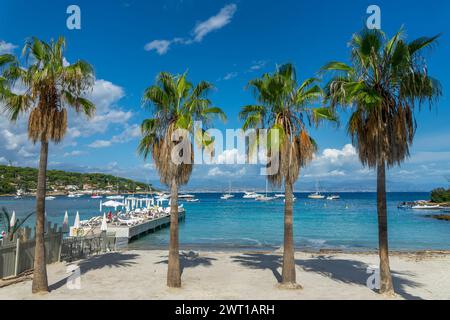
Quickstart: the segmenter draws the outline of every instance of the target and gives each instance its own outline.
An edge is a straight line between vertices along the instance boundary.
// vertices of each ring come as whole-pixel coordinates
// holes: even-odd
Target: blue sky
[[[347,44],[353,34],[363,27],[368,16],[365,11],[370,4],[378,4],[381,9],[382,29],[390,36],[404,24],[409,39],[443,33],[437,48],[427,56],[430,73],[441,81],[445,93],[434,111],[425,110],[417,114],[419,125],[411,157],[404,165],[389,172],[388,188],[395,191],[428,190],[434,186],[447,186],[446,176],[450,176],[450,114],[448,90],[450,86],[449,62],[450,46],[450,4],[449,0],[415,1],[369,1],[353,0],[331,1],[270,1],[152,0],[53,1],[3,0],[0,15],[0,52],[12,52],[19,54],[24,41],[30,35],[46,40],[64,35],[68,42],[67,62],[83,59],[89,61],[95,68],[97,80],[91,96],[98,108],[97,116],[90,123],[79,117],[71,117],[69,133],[64,142],[52,147],[48,167],[80,171],[100,171],[134,178],[158,184],[157,174],[150,163],[144,163],[135,153],[139,136],[138,125],[151,113],[142,109],[140,101],[145,88],[152,84],[159,70],[180,73],[188,70],[191,81],[209,80],[217,87],[211,96],[214,104],[225,110],[228,116],[227,124],[216,123],[218,128],[240,128],[237,115],[241,107],[254,101],[251,93],[244,89],[248,80],[275,69],[276,64],[291,62],[296,65],[299,79],[312,77],[322,65],[331,60],[347,60],[349,54]],[[345,132],[346,114],[341,114],[342,126],[338,129],[326,126],[312,132],[320,147],[316,160],[304,171],[296,186],[296,190],[311,190],[318,179],[325,190],[374,190],[374,172],[362,168]],[[259,176],[257,166],[197,166],[188,189],[226,189],[230,180],[235,188],[264,188],[264,178]],[[29,143],[26,136],[26,119],[11,126],[2,115],[0,121],[0,163],[11,161],[19,165],[36,166],[38,148]],[[66,8],[74,3],[81,8],[82,30],[68,30],[66,26]]]

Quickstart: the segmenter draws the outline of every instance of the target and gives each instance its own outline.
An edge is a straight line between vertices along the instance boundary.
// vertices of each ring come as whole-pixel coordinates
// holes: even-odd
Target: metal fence
[[[85,237],[74,237],[63,239],[61,249],[61,261],[65,261],[70,262],[76,260],[82,259],[90,256],[112,251],[116,250],[116,239],[114,233],[107,233],[99,236]]]
[[[63,234],[56,224],[52,229],[50,223],[47,227],[47,231],[44,237],[45,245],[45,252],[47,264],[63,261],[69,262],[85,258],[94,255],[116,250],[115,233],[102,234],[97,236],[87,237],[78,237],[64,238]],[[0,279],[19,275],[22,273],[33,269],[35,248],[35,238],[31,239],[31,228],[25,228],[20,230],[12,239],[3,239],[0,243]]]

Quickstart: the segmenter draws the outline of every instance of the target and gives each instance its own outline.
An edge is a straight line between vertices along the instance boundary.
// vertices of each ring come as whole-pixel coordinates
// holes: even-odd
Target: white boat
[[[78,198],[82,197],[82,194],[76,193],[70,193],[68,196],[68,198]]]
[[[412,206],[412,209],[417,210],[438,210],[442,208],[438,205],[437,205],[420,204]]]
[[[181,194],[177,197],[180,199],[192,199],[196,197],[194,195],[186,194]]]
[[[321,194],[318,192],[308,195],[308,198],[311,199],[316,199],[320,200],[321,199],[325,199],[325,196]]]
[[[316,185],[316,192],[309,195],[308,196],[309,199],[315,199],[319,200],[327,198],[324,196],[326,195],[321,194],[319,191],[319,183],[317,180]]]
[[[331,195],[326,198],[328,200],[339,200],[340,198],[340,196],[338,195]]]
[[[275,198],[285,198],[285,195],[283,194],[275,194],[275,196],[274,194]]]
[[[199,202],[199,199],[192,199],[190,198],[185,201],[189,202],[194,203],[196,202]]]
[[[94,193],[91,197],[91,199],[102,199],[103,197],[103,196],[95,194]]]
[[[262,195],[255,192],[244,192],[244,194],[243,198],[246,199],[255,199],[261,197]]]
[[[170,195],[162,193],[163,194],[159,194],[154,198],[157,200],[163,200],[161,201],[168,200],[170,197]]]
[[[220,199],[224,200],[228,200],[235,197],[233,196],[235,195],[231,194],[231,184],[230,182],[229,189],[229,193],[227,194],[223,194]]]
[[[262,197],[259,197],[255,199],[256,201],[265,202],[271,201],[275,199],[274,197],[260,196]]]
[[[57,198],[52,196],[49,196],[45,197],[45,200],[48,201],[52,201],[56,199]]]
[[[254,199],[257,201],[266,202],[271,201],[275,199],[275,197],[269,197],[268,194],[268,183],[266,179],[266,192],[265,196],[260,196]]]
[[[106,199],[113,200],[123,200],[124,198],[124,196],[118,195],[114,196],[110,196],[106,197]]]

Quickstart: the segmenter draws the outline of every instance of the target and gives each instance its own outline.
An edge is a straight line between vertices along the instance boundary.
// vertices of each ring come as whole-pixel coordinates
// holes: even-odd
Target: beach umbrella
[[[79,212],[77,211],[74,224],[73,227],[75,228],[79,228],[80,226],[80,219]]]
[[[111,200],[112,201],[108,201],[104,203],[103,202],[103,207],[113,207],[116,211],[117,207],[123,207],[126,205],[123,203],[119,202]]]
[[[102,232],[106,232],[107,230],[107,223],[106,214],[104,213],[102,222],[101,226],[101,230]]]
[[[15,211],[13,211],[10,221],[10,225],[11,229],[15,226],[16,222],[16,215]]]
[[[68,213],[66,210],[62,226],[62,231],[63,233],[67,233],[69,231],[69,227],[68,222],[69,224],[68,217]]]

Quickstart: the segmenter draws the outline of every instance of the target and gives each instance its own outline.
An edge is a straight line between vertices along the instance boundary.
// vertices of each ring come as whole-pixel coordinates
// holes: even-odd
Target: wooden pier
[[[137,225],[128,227],[128,226],[108,226],[108,232],[114,232],[116,237],[116,248],[122,248],[127,247],[128,243],[142,236],[170,226],[170,216],[167,216],[155,219],[146,221]],[[185,212],[181,212],[183,213],[179,213],[179,221],[185,220]]]

